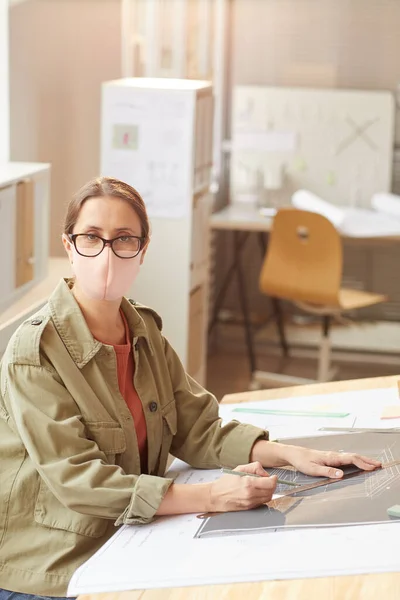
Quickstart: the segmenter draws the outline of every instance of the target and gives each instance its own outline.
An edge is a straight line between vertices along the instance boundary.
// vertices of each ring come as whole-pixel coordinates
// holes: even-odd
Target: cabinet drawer
[[[15,185],[3,188],[0,188],[0,308],[6,306],[15,287],[15,275],[14,271],[15,255],[15,213],[16,191]]]

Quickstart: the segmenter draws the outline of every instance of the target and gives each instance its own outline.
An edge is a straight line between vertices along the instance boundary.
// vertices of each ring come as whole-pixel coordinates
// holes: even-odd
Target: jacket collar
[[[103,344],[95,339],[89,329],[85,319],[77,302],[71,291],[73,282],[71,279],[62,279],[57,286],[50,298],[48,304],[51,316],[57,331],[75,363],[81,369],[92,359],[103,346]],[[129,327],[135,338],[142,337],[146,339],[152,354],[153,350],[148,330],[144,321],[131,303],[125,298],[122,299],[121,307],[127,320]]]

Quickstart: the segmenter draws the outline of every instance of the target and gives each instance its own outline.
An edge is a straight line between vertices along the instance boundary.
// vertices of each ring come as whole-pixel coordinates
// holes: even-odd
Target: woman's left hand
[[[314,450],[301,447],[286,446],[286,457],[291,465],[303,473],[308,475],[332,478],[340,478],[344,475],[340,467],[348,465],[354,465],[365,471],[372,471],[377,468],[381,467],[381,463],[374,459],[356,454]]]

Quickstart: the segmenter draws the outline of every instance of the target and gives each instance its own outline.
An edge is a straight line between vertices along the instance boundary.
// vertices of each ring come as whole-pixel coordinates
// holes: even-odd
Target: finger
[[[337,467],[345,465],[349,465],[353,464],[364,470],[372,470],[376,468],[381,466],[381,462],[371,458],[351,453],[327,452],[323,454],[322,462],[319,458],[315,462],[319,464],[323,463],[328,466]]]
[[[266,478],[258,479],[254,480],[253,487],[256,490],[270,490],[275,491],[275,490],[277,486],[277,479],[278,479],[276,475],[274,475]]]
[[[246,473],[258,475],[261,477],[268,477],[268,472],[264,469],[262,465],[259,461],[255,461],[255,462],[244,465],[240,465],[234,469],[232,470],[237,471],[246,472]]]
[[[275,488],[271,487],[264,489],[255,489],[249,490],[245,498],[244,503],[249,507],[259,506],[260,505],[270,501],[274,494]]]
[[[333,467],[322,465],[316,463],[312,463],[307,469],[307,474],[314,476],[321,477],[326,477],[332,479],[339,479],[343,477],[343,471],[337,467]]]
[[[340,465],[346,465],[353,464],[362,470],[371,471],[377,468],[381,467],[381,462],[371,458],[354,454],[346,453],[342,453],[344,454],[339,454],[340,458]]]

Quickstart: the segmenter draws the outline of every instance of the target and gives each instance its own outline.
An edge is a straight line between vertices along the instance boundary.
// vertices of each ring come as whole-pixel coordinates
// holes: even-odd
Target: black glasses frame
[[[106,239],[101,237],[96,234],[70,234],[68,237],[72,242],[78,254],[82,256],[90,258],[99,256],[103,251],[107,244],[110,246],[113,252],[118,258],[125,259],[130,259],[135,257],[139,254],[142,249],[145,242],[145,238],[137,236],[119,236],[115,238],[111,239]],[[103,242],[103,246],[100,251],[95,254],[88,255],[81,252],[77,249],[76,239],[80,236],[87,236],[89,235],[95,237]],[[139,250],[133,255],[128,257],[124,256],[120,256],[114,249],[113,245],[115,241],[119,240],[122,237],[127,238],[131,238],[139,240]]]

